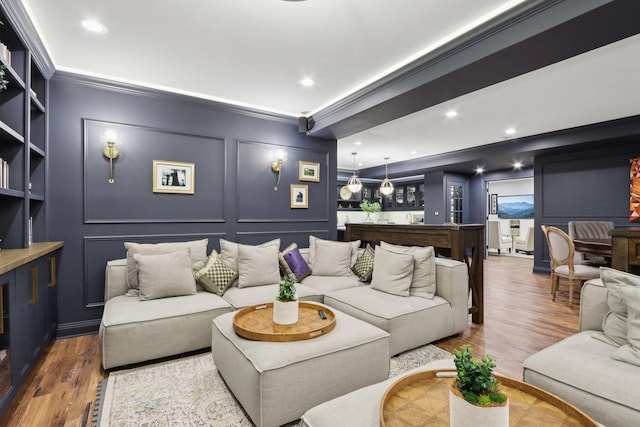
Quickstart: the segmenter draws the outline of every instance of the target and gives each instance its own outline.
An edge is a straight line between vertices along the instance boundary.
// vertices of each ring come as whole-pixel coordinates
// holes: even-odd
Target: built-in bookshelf
[[[3,70],[6,88],[0,83],[0,248],[11,249],[28,247],[32,241],[42,241],[46,240],[45,221],[46,168],[47,134],[47,110],[48,82],[33,59],[32,53],[8,20],[4,10],[0,8],[0,19],[3,23],[0,27],[0,66]]]

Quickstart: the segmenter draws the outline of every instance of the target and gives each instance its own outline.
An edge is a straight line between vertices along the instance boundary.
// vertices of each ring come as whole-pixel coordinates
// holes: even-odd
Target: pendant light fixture
[[[389,157],[385,157],[385,178],[381,183],[380,187],[380,191],[383,195],[387,196],[389,195],[393,192],[394,188],[393,184],[391,182],[388,178],[388,161]]]
[[[353,158],[353,174],[351,178],[349,180],[347,184],[348,189],[353,193],[355,193],[359,192],[362,188],[362,183],[358,177],[356,173],[356,168],[355,157],[357,154],[356,152],[352,152]]]

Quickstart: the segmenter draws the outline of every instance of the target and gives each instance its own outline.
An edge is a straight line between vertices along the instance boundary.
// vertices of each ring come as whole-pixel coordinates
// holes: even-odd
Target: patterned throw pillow
[[[374,261],[374,250],[368,243],[365,249],[352,268],[352,271],[359,277],[361,281],[370,281],[373,273]]]
[[[215,251],[213,251],[208,258],[206,265],[200,270],[193,274],[198,283],[204,287],[208,291],[216,294],[222,296],[228,287],[229,288],[238,277],[238,273],[225,264]]]

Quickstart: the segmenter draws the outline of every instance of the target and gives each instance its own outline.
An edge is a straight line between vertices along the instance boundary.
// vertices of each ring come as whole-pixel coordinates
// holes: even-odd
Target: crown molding
[[[2,2],[2,7],[9,23],[13,28],[30,51],[33,60],[45,78],[50,79],[56,70],[52,59],[48,53],[46,48],[24,6],[20,0],[7,0]]]

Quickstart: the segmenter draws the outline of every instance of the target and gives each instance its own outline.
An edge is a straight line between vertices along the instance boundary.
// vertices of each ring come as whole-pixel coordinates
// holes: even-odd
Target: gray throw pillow
[[[622,295],[627,307],[627,337],[626,335],[627,343],[618,348],[612,355],[613,359],[640,366],[640,287],[632,286],[619,286]]]
[[[349,276],[354,275],[350,268],[356,263],[358,256],[358,249],[360,245],[360,240],[352,242],[341,242],[319,239],[314,236],[309,236],[309,242],[310,246],[309,265],[313,275],[330,276]]]
[[[400,253],[413,254],[415,262],[412,283],[410,289],[410,295],[417,296],[429,299],[433,299],[436,292],[436,276],[435,253],[434,248],[430,246],[425,247],[393,245],[385,242],[381,242],[381,247],[388,250]]]
[[[138,273],[140,297],[141,300],[149,300],[168,297],[197,294],[195,279],[192,271],[188,247],[181,250],[171,253],[152,255],[133,254],[134,259],[137,265]]]
[[[194,274],[196,281],[208,291],[216,294],[222,296],[228,287],[230,287],[237,278],[238,277],[238,273],[227,266],[214,250],[210,255],[206,264],[203,268]]]
[[[238,245],[238,287],[243,288],[262,285],[279,284],[281,280],[279,270],[278,251],[278,247],[274,246],[260,247],[245,245]]]
[[[239,244],[234,242],[228,241],[220,238],[220,257],[225,264],[233,270],[239,272],[238,261],[238,250]],[[280,239],[278,238],[261,244],[256,246],[261,247],[275,246],[278,251],[280,247]],[[238,284],[238,280],[235,280],[232,286],[236,286]]]
[[[398,253],[386,250],[379,246],[375,251],[374,260],[374,266],[371,284],[371,288],[380,291],[395,295],[408,297],[414,270],[414,256],[410,254],[406,254]]]
[[[607,302],[610,310],[605,317],[602,328],[604,335],[611,345],[619,346],[627,344],[627,305],[622,289],[629,286],[636,287],[640,287],[640,276],[635,275],[610,268],[602,267],[600,271],[601,278],[603,283],[607,289]]]
[[[190,250],[189,254],[192,271],[195,272],[203,268],[207,260],[207,251],[208,239],[184,242],[175,242],[151,244],[142,244],[129,242],[125,242],[124,245],[127,252],[127,280],[130,289],[139,289],[138,272],[134,258],[134,254],[149,255],[166,254],[186,248]]]

